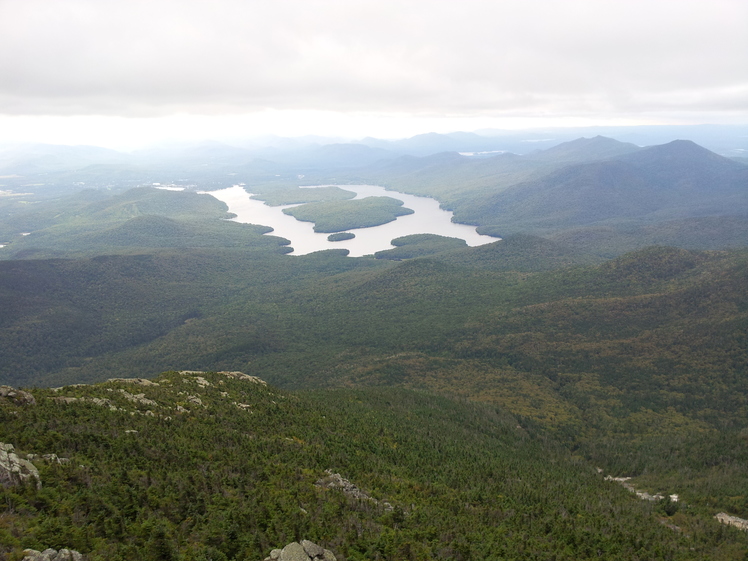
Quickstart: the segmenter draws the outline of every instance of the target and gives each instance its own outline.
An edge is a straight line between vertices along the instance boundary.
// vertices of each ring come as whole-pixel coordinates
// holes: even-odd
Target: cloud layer
[[[267,109],[290,110],[354,111],[462,116],[569,115],[642,115],[662,112],[748,114],[748,3],[743,0],[564,0],[491,1],[415,0],[276,0],[272,2],[244,0],[65,0],[0,0],[0,113],[8,115],[79,115],[160,116],[179,112],[197,114],[248,113]]]

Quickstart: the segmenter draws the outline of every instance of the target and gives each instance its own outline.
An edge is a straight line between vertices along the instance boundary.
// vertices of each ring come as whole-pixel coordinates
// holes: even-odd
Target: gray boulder
[[[301,543],[302,546],[309,558],[322,557],[324,554],[324,549],[320,546],[308,540],[302,540]]]
[[[64,548],[58,551],[50,548],[42,552],[28,549],[24,551],[24,555],[22,561],[83,561],[83,555],[75,550],[71,550]]]
[[[0,484],[7,487],[19,485],[28,480],[35,480],[37,488],[41,488],[41,483],[38,470],[31,462],[18,456],[13,445],[0,442]]]
[[[282,549],[279,559],[279,561],[309,561],[309,557],[300,543],[296,542],[291,542]]]
[[[0,385],[0,398],[4,398],[14,402],[18,405],[36,405],[35,398],[28,392],[5,385]]]
[[[271,551],[270,556],[265,559],[265,561],[337,561],[335,555],[330,551],[308,540],[302,540],[301,543],[297,542],[292,542],[288,544],[282,549],[275,549]]]

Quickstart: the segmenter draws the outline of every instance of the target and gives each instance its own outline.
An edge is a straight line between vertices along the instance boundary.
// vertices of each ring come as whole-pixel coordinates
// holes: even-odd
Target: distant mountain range
[[[499,225],[507,232],[539,229],[551,231],[600,223],[618,223],[635,220],[649,222],[661,220],[718,215],[748,214],[748,167],[717,155],[689,141],[675,141],[668,144],[642,149],[629,149],[629,145],[621,145],[620,155],[595,161],[565,166],[539,179],[519,183],[457,211],[458,220],[485,225]],[[566,156],[573,154],[568,143],[552,149],[542,154],[567,148],[562,153]],[[595,144],[603,144],[609,151],[613,147],[606,138]]]
[[[368,183],[392,187],[399,191],[437,198],[443,207],[454,212],[455,221],[478,226],[481,233],[502,237],[516,233],[559,237],[563,232],[575,230],[574,238],[601,241],[587,249],[607,256],[642,246],[643,238],[679,243],[671,232],[652,238],[652,233],[631,234],[637,229],[664,222],[696,220],[716,216],[731,217],[724,228],[710,226],[699,245],[685,247],[716,248],[733,246],[748,238],[748,166],[682,139],[647,147],[602,136],[579,138],[523,154],[501,151],[517,142],[544,144],[549,139],[523,138],[521,134],[484,136],[473,133],[431,134],[395,141],[367,139],[359,143],[321,143],[319,138],[275,143],[271,146],[242,148],[216,142],[159,148],[126,154],[100,148],[35,145],[0,151],[0,190],[11,194],[30,193],[31,200],[64,197],[86,188],[122,192],[130,188],[155,183],[180,185],[187,188],[209,190],[245,183],[253,193],[271,193],[304,185]],[[6,196],[0,203],[0,210],[13,222],[31,210],[22,200]],[[610,244],[610,236],[600,236],[600,228],[626,231],[627,244]],[[698,230],[706,223],[697,221],[677,228]],[[598,228],[588,238],[580,229]],[[737,129],[725,128],[734,135]]]
[[[22,144],[0,147],[0,175],[19,174],[24,176],[67,170],[79,170],[91,165],[117,165],[158,166],[178,164],[189,166],[216,165],[239,166],[258,160],[267,160],[282,164],[318,169],[334,167],[347,168],[365,165],[406,155],[422,157],[444,152],[464,153],[474,157],[487,157],[501,153],[529,154],[550,148],[586,136],[608,136],[639,146],[662,144],[677,138],[688,138],[726,157],[748,157],[748,126],[706,126],[685,127],[595,127],[520,131],[492,130],[475,132],[429,133],[398,140],[388,140],[369,137],[353,141],[315,136],[290,139],[276,137],[250,140],[233,139],[226,142],[208,141],[156,146],[127,153],[91,146],[68,146],[44,144]]]

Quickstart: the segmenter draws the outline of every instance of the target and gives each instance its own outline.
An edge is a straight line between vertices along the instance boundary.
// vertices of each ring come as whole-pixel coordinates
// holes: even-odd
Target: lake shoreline
[[[250,198],[254,195],[246,191],[242,186],[235,185],[229,188],[204,193],[213,196],[227,205],[230,213],[236,216],[230,220],[242,223],[256,224],[274,228],[268,234],[288,239],[293,250],[287,255],[303,255],[329,249],[348,249],[350,257],[358,257],[393,248],[392,239],[414,234],[433,234],[462,239],[470,246],[478,246],[497,241],[501,238],[477,234],[475,226],[452,222],[453,213],[440,208],[437,199],[406,194],[371,185],[337,185],[337,187],[357,193],[353,200],[371,197],[384,196],[403,201],[404,206],[413,210],[413,214],[401,216],[391,222],[366,228],[353,228],[349,230],[356,235],[349,240],[333,242],[327,240],[328,233],[315,232],[313,223],[300,221],[284,213],[283,209],[299,205],[287,205],[271,206],[258,199]],[[307,188],[327,187],[331,185],[303,186]]]

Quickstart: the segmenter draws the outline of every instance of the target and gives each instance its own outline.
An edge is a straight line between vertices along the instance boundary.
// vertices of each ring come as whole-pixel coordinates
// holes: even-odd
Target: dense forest
[[[0,555],[20,560],[22,548],[73,548],[86,553],[91,560],[262,559],[270,549],[305,538],[325,545],[343,559],[740,559],[748,542],[744,533],[700,518],[698,507],[680,503],[673,507],[642,501],[542,435],[531,423],[522,422],[494,407],[398,389],[336,390],[288,393],[235,373],[168,372],[151,381],[123,380],[92,386],[70,386],[57,391],[35,390],[36,405],[18,405],[0,398],[0,441],[14,440],[18,454],[57,455],[38,462],[41,487],[32,480],[19,487],[0,489],[4,511],[0,523]],[[336,473],[358,487],[356,494],[325,484]]]

